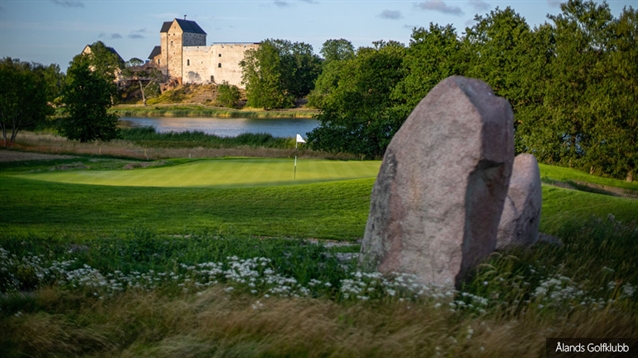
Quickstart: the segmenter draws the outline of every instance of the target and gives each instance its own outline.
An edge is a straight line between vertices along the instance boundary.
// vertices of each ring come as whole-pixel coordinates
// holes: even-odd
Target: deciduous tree
[[[143,105],[146,106],[146,101],[148,96],[148,92],[159,94],[159,84],[164,82],[166,76],[162,74],[162,72],[154,66],[150,64],[145,64],[140,58],[131,58],[125,65],[122,71],[122,76],[127,80],[131,82],[137,82],[141,91]]]
[[[52,113],[52,109],[48,104],[47,99],[48,91],[51,87],[47,82],[45,75],[47,69],[39,64],[33,64],[6,57],[0,63],[0,126],[2,130],[4,146],[7,147],[7,132],[10,131],[9,141],[13,143],[20,130],[30,128],[45,120],[47,115]],[[51,96],[55,95],[51,91]]]
[[[324,102],[321,113],[317,117],[321,122],[320,126],[308,134],[309,144],[315,149],[356,153],[369,158],[380,157],[404,119],[395,116],[391,110],[392,102],[390,95],[393,89],[402,78],[401,65],[405,52],[405,46],[395,41],[386,42],[379,41],[374,43],[374,47],[358,48],[355,58],[345,61],[340,71],[338,83],[333,93]]]
[[[320,60],[312,51],[312,46],[304,43],[291,43],[290,41],[269,39],[262,42],[259,48],[246,51],[244,59],[240,64],[243,70],[242,81],[246,86],[248,105],[254,107],[262,107],[266,109],[293,107],[295,99],[305,96],[310,92],[320,71]]]
[[[342,69],[346,61],[355,58],[355,53],[353,45],[348,41],[344,39],[332,39],[325,41],[320,52],[324,58],[323,59],[321,72],[315,82],[313,90],[308,94],[308,105],[312,107],[322,109],[325,98],[331,94],[338,84]]]
[[[431,23],[428,29],[422,28],[415,28],[410,39],[410,44],[400,69],[405,76],[392,91],[392,96],[396,103],[393,109],[397,115],[405,119],[428,92],[442,80],[453,75],[462,75],[466,72],[469,59],[467,54],[457,36],[456,31],[451,25],[442,26]]]
[[[115,84],[91,69],[90,61],[86,58],[75,62],[69,67],[63,100],[67,116],[61,119],[60,132],[69,139],[84,142],[88,142],[96,140],[109,141],[116,138],[118,134],[117,122],[118,118],[115,114],[110,114],[106,111],[111,105],[111,97],[116,93]]]

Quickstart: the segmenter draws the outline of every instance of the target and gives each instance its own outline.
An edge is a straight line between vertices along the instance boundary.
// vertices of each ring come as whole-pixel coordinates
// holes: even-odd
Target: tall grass
[[[255,108],[235,109],[203,106],[199,105],[157,105],[144,107],[138,106],[117,106],[109,111],[121,117],[207,117],[230,118],[312,118],[317,112],[316,110],[300,109],[278,110],[266,110]]]
[[[339,153],[329,153],[305,149],[264,147],[260,146],[239,145],[231,147],[207,147],[203,145],[195,146],[187,141],[174,142],[175,147],[148,147],[125,140],[116,140],[109,142],[82,143],[75,141],[70,141],[58,135],[46,133],[21,132],[12,148],[23,150],[54,154],[70,154],[113,157],[120,158],[132,158],[146,160],[174,158],[209,158],[233,156],[238,157],[257,157],[290,158],[296,156],[303,158],[350,159],[356,159],[354,155]],[[243,139],[249,142],[253,139],[249,136]]]
[[[276,138],[267,133],[247,133],[241,134],[235,137],[223,137],[198,131],[173,132],[163,133],[157,133],[154,127],[149,127],[125,128],[121,130],[121,138],[147,148],[192,148],[196,147],[213,148],[223,148],[244,146],[255,147],[290,149],[295,147],[295,138]]]
[[[406,282],[406,277],[393,281],[355,272],[355,267],[337,259],[338,250],[297,240],[226,237],[211,232],[187,237],[165,237],[146,229],[133,229],[121,237],[100,237],[90,240],[67,238],[58,241],[34,237],[19,240],[1,239],[4,270],[0,270],[0,283],[16,278],[23,293],[4,289],[0,301],[0,355],[10,357],[23,355],[96,356],[242,356],[397,356],[543,357],[546,337],[635,337],[638,333],[638,281],[634,263],[637,247],[637,226],[610,218],[593,218],[585,227],[565,226],[563,246],[540,243],[526,250],[514,249],[491,256],[459,291],[446,289],[423,292],[425,287]],[[222,262],[213,282],[199,274],[214,269],[214,261]],[[265,277],[282,277],[274,286],[262,285]],[[400,294],[400,290],[422,290],[416,294]],[[253,269],[246,270],[245,262],[254,262]],[[94,284],[104,276],[104,286]]]

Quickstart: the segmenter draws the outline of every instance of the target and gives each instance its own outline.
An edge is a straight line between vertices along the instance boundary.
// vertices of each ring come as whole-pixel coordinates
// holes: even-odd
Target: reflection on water
[[[164,117],[153,118],[135,117],[123,117],[119,119],[132,127],[150,126],[154,127],[157,132],[169,132],[200,131],[208,134],[212,134],[225,137],[233,137],[245,133],[268,133],[276,137],[295,137],[297,133],[304,136],[320,124],[318,120],[310,119],[288,118],[186,118]]]

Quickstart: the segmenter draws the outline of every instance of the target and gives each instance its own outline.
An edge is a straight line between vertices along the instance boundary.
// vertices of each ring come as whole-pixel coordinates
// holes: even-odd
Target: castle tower
[[[195,21],[175,19],[171,22],[164,22],[160,32],[160,44],[159,55],[155,48],[150,56],[156,55],[152,58],[161,69],[163,73],[176,78],[181,82],[184,75],[184,46],[206,46],[206,33]]]

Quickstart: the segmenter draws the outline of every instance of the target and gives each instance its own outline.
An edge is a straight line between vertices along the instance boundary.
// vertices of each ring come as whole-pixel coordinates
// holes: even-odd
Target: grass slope
[[[25,236],[31,234],[50,236],[78,235],[82,236],[109,235],[141,226],[163,234],[185,234],[210,230],[240,235],[330,238],[348,240],[362,237],[369,208],[369,198],[378,162],[300,161],[297,182],[316,182],[308,184],[296,184],[292,179],[292,160],[233,159],[229,160],[206,160],[165,167],[133,170],[85,170],[23,174],[31,170],[43,170],[41,163],[4,169],[0,174],[0,223],[3,235]],[[543,208],[540,230],[558,235],[562,226],[567,222],[583,223],[595,216],[603,218],[611,214],[618,220],[630,222],[638,219],[638,200],[564,189],[545,185],[543,189]],[[80,185],[44,181],[52,180],[108,185]],[[316,183],[321,180],[367,177],[363,179]],[[101,163],[101,167],[107,168],[112,163]]]
[[[558,181],[572,184],[576,184],[572,186],[578,187],[578,183],[584,183],[596,187],[596,186],[609,187],[622,189],[627,192],[633,192],[634,195],[638,195],[638,182],[631,182],[610,178],[600,177],[564,167],[552,166],[544,164],[540,164],[541,177],[543,181],[549,182]]]
[[[346,239],[361,237],[366,218],[373,179],[365,179],[316,184],[253,188],[230,188],[226,189],[126,187],[63,184],[0,176],[0,197],[3,204],[0,208],[0,224],[3,228],[3,235],[35,233],[54,236],[67,235],[104,235],[141,226],[149,228],[159,233],[184,234],[205,230],[219,230],[227,233],[275,236],[312,237]]]

